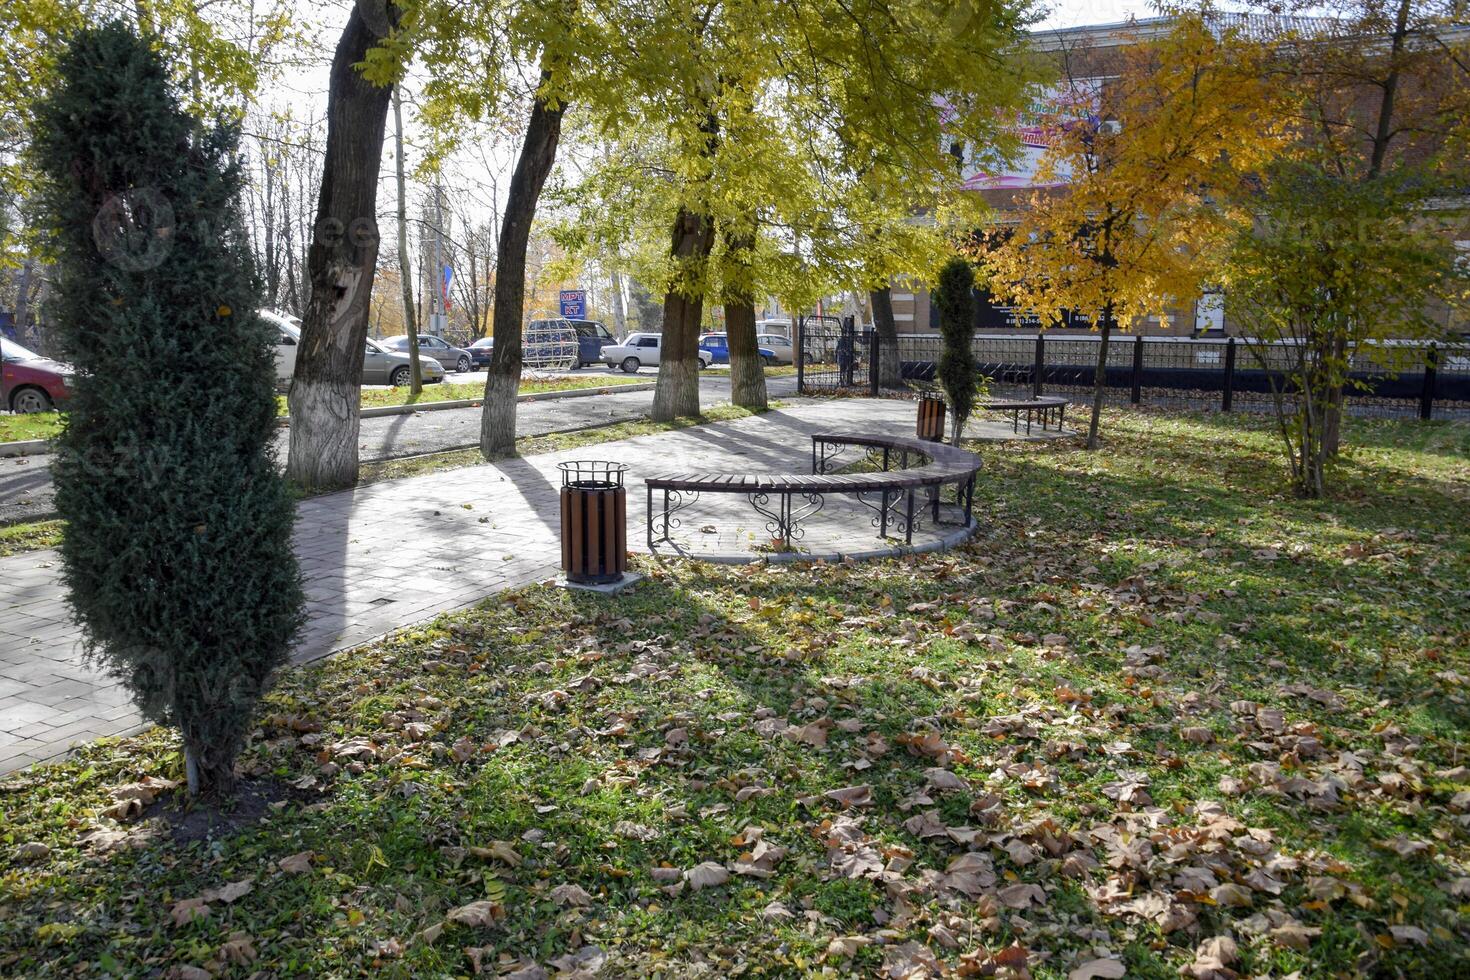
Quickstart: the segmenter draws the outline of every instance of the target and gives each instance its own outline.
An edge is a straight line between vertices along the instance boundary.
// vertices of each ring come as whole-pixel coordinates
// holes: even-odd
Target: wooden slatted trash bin
[[[918,403],[916,434],[918,438],[933,442],[943,442],[945,437],[946,400],[936,394],[924,393]]]
[[[557,464],[563,476],[560,496],[562,543],[562,567],[568,582],[580,584],[605,584],[619,581],[625,573],[627,564],[625,464],[606,461],[574,461]]]

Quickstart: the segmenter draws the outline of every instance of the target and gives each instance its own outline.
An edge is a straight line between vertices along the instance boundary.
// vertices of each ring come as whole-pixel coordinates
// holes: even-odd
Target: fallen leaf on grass
[[[1116,959],[1098,958],[1082,963],[1068,973],[1068,980],[1118,980],[1126,975],[1126,969],[1122,961]]]
[[[868,784],[857,785],[828,791],[823,794],[824,797],[845,806],[867,806],[872,804],[872,787]]]
[[[253,880],[248,878],[226,884],[217,888],[208,889],[201,893],[200,899],[205,902],[221,902],[229,905],[253,891]]]
[[[465,926],[490,926],[504,915],[504,908],[497,903],[481,900],[451,910],[446,917],[448,921]]]
[[[242,965],[248,964],[254,961],[258,955],[253,945],[253,939],[249,934],[237,931],[231,934],[230,939],[221,946],[219,952],[222,959],[227,963]]]
[[[723,865],[712,861],[702,863],[684,872],[683,877],[693,891],[698,891],[705,888],[717,887],[726,883],[731,875]]]
[[[198,919],[208,918],[211,909],[203,898],[192,898],[177,902],[170,908],[170,914],[176,927],[185,925]]]
[[[569,883],[557,886],[551,890],[551,898],[561,905],[571,907],[585,907],[592,904],[592,896],[578,885]]]
[[[1037,905],[1044,905],[1046,900],[1046,894],[1039,885],[1027,883],[1017,883],[1001,889],[997,894],[1001,902],[1014,909],[1026,909],[1033,903]]]
[[[283,872],[289,874],[296,874],[309,872],[311,867],[311,861],[314,855],[312,851],[303,851],[281,859],[277,863],[277,867]]]
[[[1238,951],[1234,939],[1228,936],[1217,936],[1206,940],[1197,947],[1194,962],[1181,968],[1181,974],[1194,980],[1233,980],[1238,974],[1230,967],[1238,958]]]

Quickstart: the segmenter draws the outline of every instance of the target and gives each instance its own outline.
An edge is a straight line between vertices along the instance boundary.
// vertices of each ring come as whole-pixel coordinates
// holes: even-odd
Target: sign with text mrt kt
[[[586,291],[582,289],[560,290],[560,312],[562,317],[570,319],[581,319],[586,317]]]

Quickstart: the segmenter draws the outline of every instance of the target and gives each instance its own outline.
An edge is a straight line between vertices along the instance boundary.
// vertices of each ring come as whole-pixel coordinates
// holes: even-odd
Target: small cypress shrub
[[[973,290],[974,276],[970,264],[961,257],[953,257],[940,271],[938,282],[932,294],[932,301],[938,310],[942,344],[937,376],[949,402],[952,418],[952,442],[958,446],[966,422],[974,408],[978,379],[978,369],[973,352],[975,305]]]
[[[300,574],[290,544],[294,507],[271,450],[275,419],[273,331],[257,314],[261,299],[241,216],[238,131],[227,124],[203,125],[182,111],[158,46],[117,21],[80,30],[60,55],[56,82],[36,111],[31,153],[42,180],[36,203],[55,266],[57,293],[53,309],[61,349],[77,371],[54,469],[57,511],[68,523],[61,550],[71,604],[93,658],[127,684],[146,717],[181,731],[191,792],[223,797],[234,790],[234,764],[255,707],[273,671],[284,664],[303,621]]]

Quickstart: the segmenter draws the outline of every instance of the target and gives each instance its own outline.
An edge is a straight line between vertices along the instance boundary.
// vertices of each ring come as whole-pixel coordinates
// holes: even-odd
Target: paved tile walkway
[[[552,578],[559,572],[559,462],[575,458],[611,459],[629,463],[629,545],[645,552],[643,474],[686,467],[703,471],[809,472],[811,433],[827,429],[911,433],[915,406],[910,402],[843,399],[806,403],[753,418],[392,481],[301,502],[294,541],[306,582],[309,622],[293,658],[300,664],[445,612],[467,606],[501,590]],[[85,664],[78,630],[66,608],[56,552],[46,551],[0,559],[0,773],[60,754],[73,743],[128,731],[142,723],[121,686]],[[765,537],[764,523],[738,495],[703,497],[675,537],[681,549],[696,554],[747,550]],[[864,512],[834,501],[801,542],[809,550],[865,551],[882,546]],[[1011,439],[1010,424],[982,423],[975,434]],[[927,529],[914,543],[932,543],[954,528]]]

